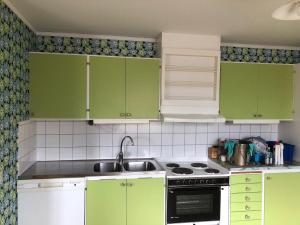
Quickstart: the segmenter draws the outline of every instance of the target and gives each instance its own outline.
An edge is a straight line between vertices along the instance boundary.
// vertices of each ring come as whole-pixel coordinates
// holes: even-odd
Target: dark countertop
[[[19,180],[36,179],[61,178],[65,178],[93,176],[99,176],[99,173],[93,171],[93,167],[95,163],[99,162],[99,160],[79,160],[77,161],[49,161],[43,162],[45,161],[36,162],[22,174],[19,176]]]
[[[244,166],[240,166],[233,164],[229,162],[221,162],[220,160],[210,159],[214,162],[229,170],[230,171],[238,171],[257,170],[268,170],[293,169],[300,169],[300,162],[295,161],[291,164],[277,165],[272,165],[258,164],[252,163],[248,165]]]
[[[91,160],[61,161],[39,161],[35,163],[17,178],[20,180],[39,179],[66,178],[78,178],[92,176],[104,176],[133,175],[146,176],[156,174],[165,173],[160,164],[156,160],[151,158],[152,159],[127,159],[130,160],[151,160],[155,162],[157,169],[153,171],[137,172],[130,172],[126,171],[122,172],[114,172],[106,173],[94,172],[94,164],[96,163],[108,161],[110,162],[115,160],[109,159],[111,160]]]

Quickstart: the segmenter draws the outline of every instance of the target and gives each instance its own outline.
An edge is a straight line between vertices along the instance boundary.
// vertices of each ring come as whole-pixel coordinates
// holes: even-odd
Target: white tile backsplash
[[[36,143],[37,147],[36,151],[38,160],[64,160],[87,159],[100,159],[115,158],[118,151],[122,138],[126,135],[130,135],[134,140],[136,146],[128,146],[125,151],[126,157],[136,158],[137,157],[157,157],[163,160],[205,160],[207,157],[207,148],[212,145],[217,143],[218,139],[235,138],[244,138],[253,135],[262,137],[269,140],[277,140],[278,136],[278,125],[263,125],[251,124],[247,125],[225,124],[180,123],[170,123],[152,122],[145,124],[133,124],[95,125],[91,126],[83,121],[40,121],[36,123]],[[25,137],[25,131],[23,131]]]
[[[21,174],[35,162],[38,156],[37,151],[37,140],[36,136],[37,132],[37,126],[36,122],[32,121],[25,121],[20,123],[19,122],[18,131],[18,142],[17,140],[18,146],[18,173]],[[39,124],[39,128],[41,133],[45,133],[45,125],[43,124]],[[39,144],[44,146],[45,145],[45,141],[42,137]]]

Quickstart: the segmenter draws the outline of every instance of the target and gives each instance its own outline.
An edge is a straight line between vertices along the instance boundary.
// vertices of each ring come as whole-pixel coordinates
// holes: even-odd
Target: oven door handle
[[[196,185],[191,186],[187,185],[169,186],[168,187],[169,190],[184,189],[190,189],[205,188],[220,188],[220,190],[222,186],[228,186],[230,185],[225,185],[221,184],[223,185],[198,185],[194,186]]]

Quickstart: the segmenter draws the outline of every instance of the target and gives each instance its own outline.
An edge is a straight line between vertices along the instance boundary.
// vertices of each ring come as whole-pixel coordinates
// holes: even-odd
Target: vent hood
[[[225,123],[225,118],[219,115],[209,115],[183,114],[166,114],[164,115],[163,116],[163,121],[166,122],[177,122],[194,123]]]
[[[160,53],[162,60],[161,71],[162,75],[161,86],[161,113],[165,122],[195,122],[212,123],[225,122],[225,119],[219,115],[219,94],[220,72],[220,36],[212,36],[168,33],[162,33],[158,42],[160,45]]]

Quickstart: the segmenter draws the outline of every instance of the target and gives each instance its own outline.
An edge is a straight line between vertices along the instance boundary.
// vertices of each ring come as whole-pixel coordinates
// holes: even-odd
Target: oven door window
[[[214,221],[220,220],[220,187],[208,187],[202,188],[196,187],[198,188],[179,188],[169,189],[168,198],[168,223],[189,222]]]

